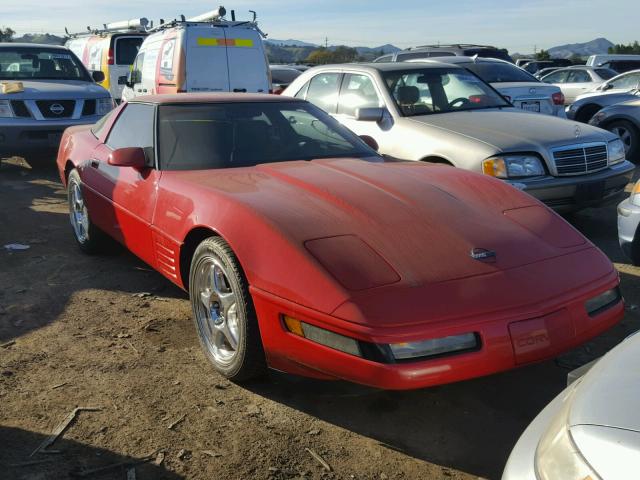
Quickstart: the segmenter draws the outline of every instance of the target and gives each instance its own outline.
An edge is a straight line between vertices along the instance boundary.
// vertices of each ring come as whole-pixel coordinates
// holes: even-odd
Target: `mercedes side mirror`
[[[605,91],[612,89],[613,89],[614,85],[610,83],[602,86],[602,90]]]
[[[91,74],[91,76],[94,82],[97,83],[103,82],[105,80],[105,76],[103,72],[101,71],[92,71]]]
[[[384,114],[384,109],[379,107],[372,108],[371,107],[367,108],[358,108],[355,113],[355,119],[359,121],[367,121],[378,122],[382,121]]]
[[[139,147],[126,147],[114,150],[108,157],[108,164],[113,166],[126,167],[132,167],[136,169],[141,169],[146,168],[147,165],[145,152],[143,148]]]

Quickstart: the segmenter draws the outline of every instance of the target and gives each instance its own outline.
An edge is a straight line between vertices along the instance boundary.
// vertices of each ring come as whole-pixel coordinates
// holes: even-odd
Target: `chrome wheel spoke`
[[[224,265],[215,258],[208,257],[200,263],[195,284],[197,305],[195,307],[196,318],[207,349],[216,362],[222,365],[227,365],[232,362],[236,354],[240,340],[239,335],[236,300],[236,295],[232,287]]]

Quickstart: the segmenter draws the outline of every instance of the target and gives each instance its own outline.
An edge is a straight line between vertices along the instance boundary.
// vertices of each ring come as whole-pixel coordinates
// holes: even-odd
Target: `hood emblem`
[[[479,261],[492,263],[496,261],[496,251],[489,250],[482,248],[473,248],[470,253],[471,258]]]
[[[575,138],[580,138],[581,134],[581,127],[578,125],[576,125],[575,128]]]
[[[65,112],[63,111],[65,110],[63,106],[62,105],[58,103],[53,103],[49,108],[49,109],[53,114],[58,115],[60,115]]]
[[[529,93],[531,94],[535,94],[536,92],[536,88],[530,88]]]

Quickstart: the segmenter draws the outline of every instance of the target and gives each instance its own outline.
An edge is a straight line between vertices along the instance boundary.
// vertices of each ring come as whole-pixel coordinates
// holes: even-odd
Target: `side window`
[[[96,138],[98,138],[101,136],[108,121],[113,115],[116,110],[112,110],[102,117],[91,129],[91,131]]]
[[[131,103],[124,107],[124,111],[120,114],[112,128],[105,143],[108,146],[113,149],[128,147],[152,148],[154,144],[154,114],[155,108],[153,105],[143,104]]]
[[[340,73],[320,73],[311,79],[307,92],[306,99],[326,112],[331,114],[336,112],[339,86],[341,75]]]
[[[568,78],[567,83],[585,83],[592,82],[591,77],[587,71],[581,70],[574,70],[570,72]]]
[[[309,82],[306,82],[303,87],[295,94],[295,98],[305,99],[309,86]]]
[[[380,101],[373,82],[369,76],[357,74],[346,74],[341,87],[339,100],[338,111],[339,114],[345,114],[351,116],[355,116],[357,108],[380,107]]]
[[[554,72],[544,77],[544,82],[549,83],[566,83],[569,72],[570,71],[564,70],[566,71],[560,71]]]
[[[133,64],[131,72],[131,79],[132,83],[136,84],[141,82],[142,76],[142,68],[144,61],[145,53],[143,52],[137,55]]]
[[[143,39],[142,37],[116,37],[115,42],[115,63],[118,65],[132,65],[142,43]]]

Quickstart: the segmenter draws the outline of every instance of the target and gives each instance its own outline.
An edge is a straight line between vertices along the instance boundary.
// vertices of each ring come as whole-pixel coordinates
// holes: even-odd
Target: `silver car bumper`
[[[592,174],[562,177],[545,177],[528,180],[514,180],[509,183],[537,198],[551,208],[559,212],[567,212],[611,202],[616,200],[622,195],[627,184],[631,181],[635,167],[633,163],[626,161]]]
[[[7,121],[0,121],[0,157],[14,156],[22,156],[37,152],[48,152],[57,151],[62,133],[66,128],[77,125],[95,124],[103,116],[93,115],[74,120],[70,119],[37,121],[32,119],[11,119]]]
[[[634,243],[640,222],[640,206],[633,205],[628,197],[618,205],[618,217],[617,221],[619,242],[622,250],[628,258],[632,258],[636,256],[632,251],[634,248]],[[638,242],[640,242],[640,238],[638,238]]]

